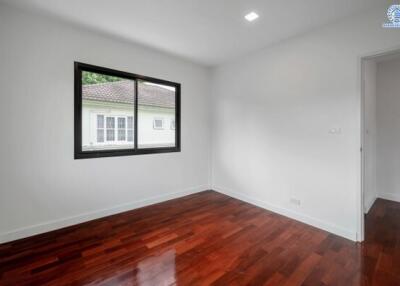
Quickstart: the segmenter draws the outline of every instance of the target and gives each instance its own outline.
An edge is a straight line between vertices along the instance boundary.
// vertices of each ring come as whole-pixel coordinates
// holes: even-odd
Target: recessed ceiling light
[[[251,12],[245,16],[245,19],[250,22],[251,22],[257,19],[258,17],[259,19],[259,15],[258,14],[254,12]]]

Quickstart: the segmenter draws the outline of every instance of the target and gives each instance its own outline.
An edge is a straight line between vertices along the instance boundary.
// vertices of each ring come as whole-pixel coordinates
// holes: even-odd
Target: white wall
[[[373,59],[363,61],[363,68],[364,76],[363,74],[364,94],[364,144],[363,148],[364,150],[364,177],[365,175],[364,184],[364,212],[367,214],[377,197],[377,188],[376,184],[377,176],[376,164],[377,140],[376,101],[377,102],[376,96],[377,64]]]
[[[0,242],[22,237],[207,188],[210,176],[215,189],[355,240],[361,211],[360,189],[361,79],[360,57],[400,46],[400,32],[396,30],[385,30],[380,27],[386,20],[386,7],[341,22],[277,44],[272,47],[216,68],[210,76],[209,70],[164,54],[18,11],[0,5],[0,126],[2,130],[0,156]],[[82,160],[73,160],[73,60],[165,79],[182,83],[182,152],[178,153]],[[210,162],[210,127],[212,122],[212,157]],[[211,106],[209,95],[212,89],[213,95]]]
[[[400,112],[400,59],[396,59],[379,63],[377,70],[377,130],[378,134],[377,149],[377,187],[380,197],[400,202]]]
[[[366,13],[277,44],[272,47],[217,68],[214,72],[213,103],[212,185],[216,189],[354,240],[360,227],[361,201],[360,140],[361,96],[361,78],[360,57],[400,46],[400,32],[394,29],[386,30],[381,27],[386,20],[387,6]],[[291,199],[300,200],[300,205],[291,203]],[[331,128],[335,132],[341,129],[340,133],[330,134]]]
[[[209,76],[209,70],[199,66],[149,49],[124,42],[19,11],[0,4],[0,127],[1,132],[0,165],[0,242],[26,236],[97,217],[197,191],[206,190],[209,186]],[[73,160],[74,66],[74,60],[182,83],[182,152],[175,153],[80,160]]]

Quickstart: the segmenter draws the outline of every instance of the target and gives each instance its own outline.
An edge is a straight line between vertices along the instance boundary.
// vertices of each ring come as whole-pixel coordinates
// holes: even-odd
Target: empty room
[[[0,0],[0,286],[46,285],[151,285],[358,286],[400,286],[400,5],[392,0],[306,0],[300,1],[256,0]]]

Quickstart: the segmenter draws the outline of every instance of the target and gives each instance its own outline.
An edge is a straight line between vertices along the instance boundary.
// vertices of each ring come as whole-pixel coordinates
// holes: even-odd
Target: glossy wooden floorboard
[[[90,222],[42,235],[6,244],[0,245],[0,285],[191,285],[261,285],[265,286],[314,285],[362,286],[379,285],[385,286],[400,285],[400,203],[378,200],[366,218],[366,242],[361,245],[218,193],[208,191],[197,194]]]
[[[378,199],[366,217],[366,236],[363,245],[363,267],[364,273],[371,285],[400,285],[400,203],[386,200]]]

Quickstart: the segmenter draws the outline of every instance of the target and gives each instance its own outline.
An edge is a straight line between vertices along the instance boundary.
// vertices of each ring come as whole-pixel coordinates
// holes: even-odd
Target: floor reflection
[[[281,286],[285,285],[334,286],[400,286],[400,203],[378,199],[366,216],[365,242],[360,244],[213,192],[204,192],[189,197],[98,220],[74,227],[7,244],[0,245],[0,286],[47,285],[63,286],[70,285],[122,286],[165,285],[193,286],[198,285],[258,285]],[[169,218],[160,220],[160,216]]]
[[[175,283],[176,279],[176,272],[175,261],[176,255],[175,250],[170,250],[158,256],[153,256],[146,259],[140,262],[137,267],[138,268],[137,279],[138,285],[143,286],[151,286],[155,285],[162,286],[166,286]]]

